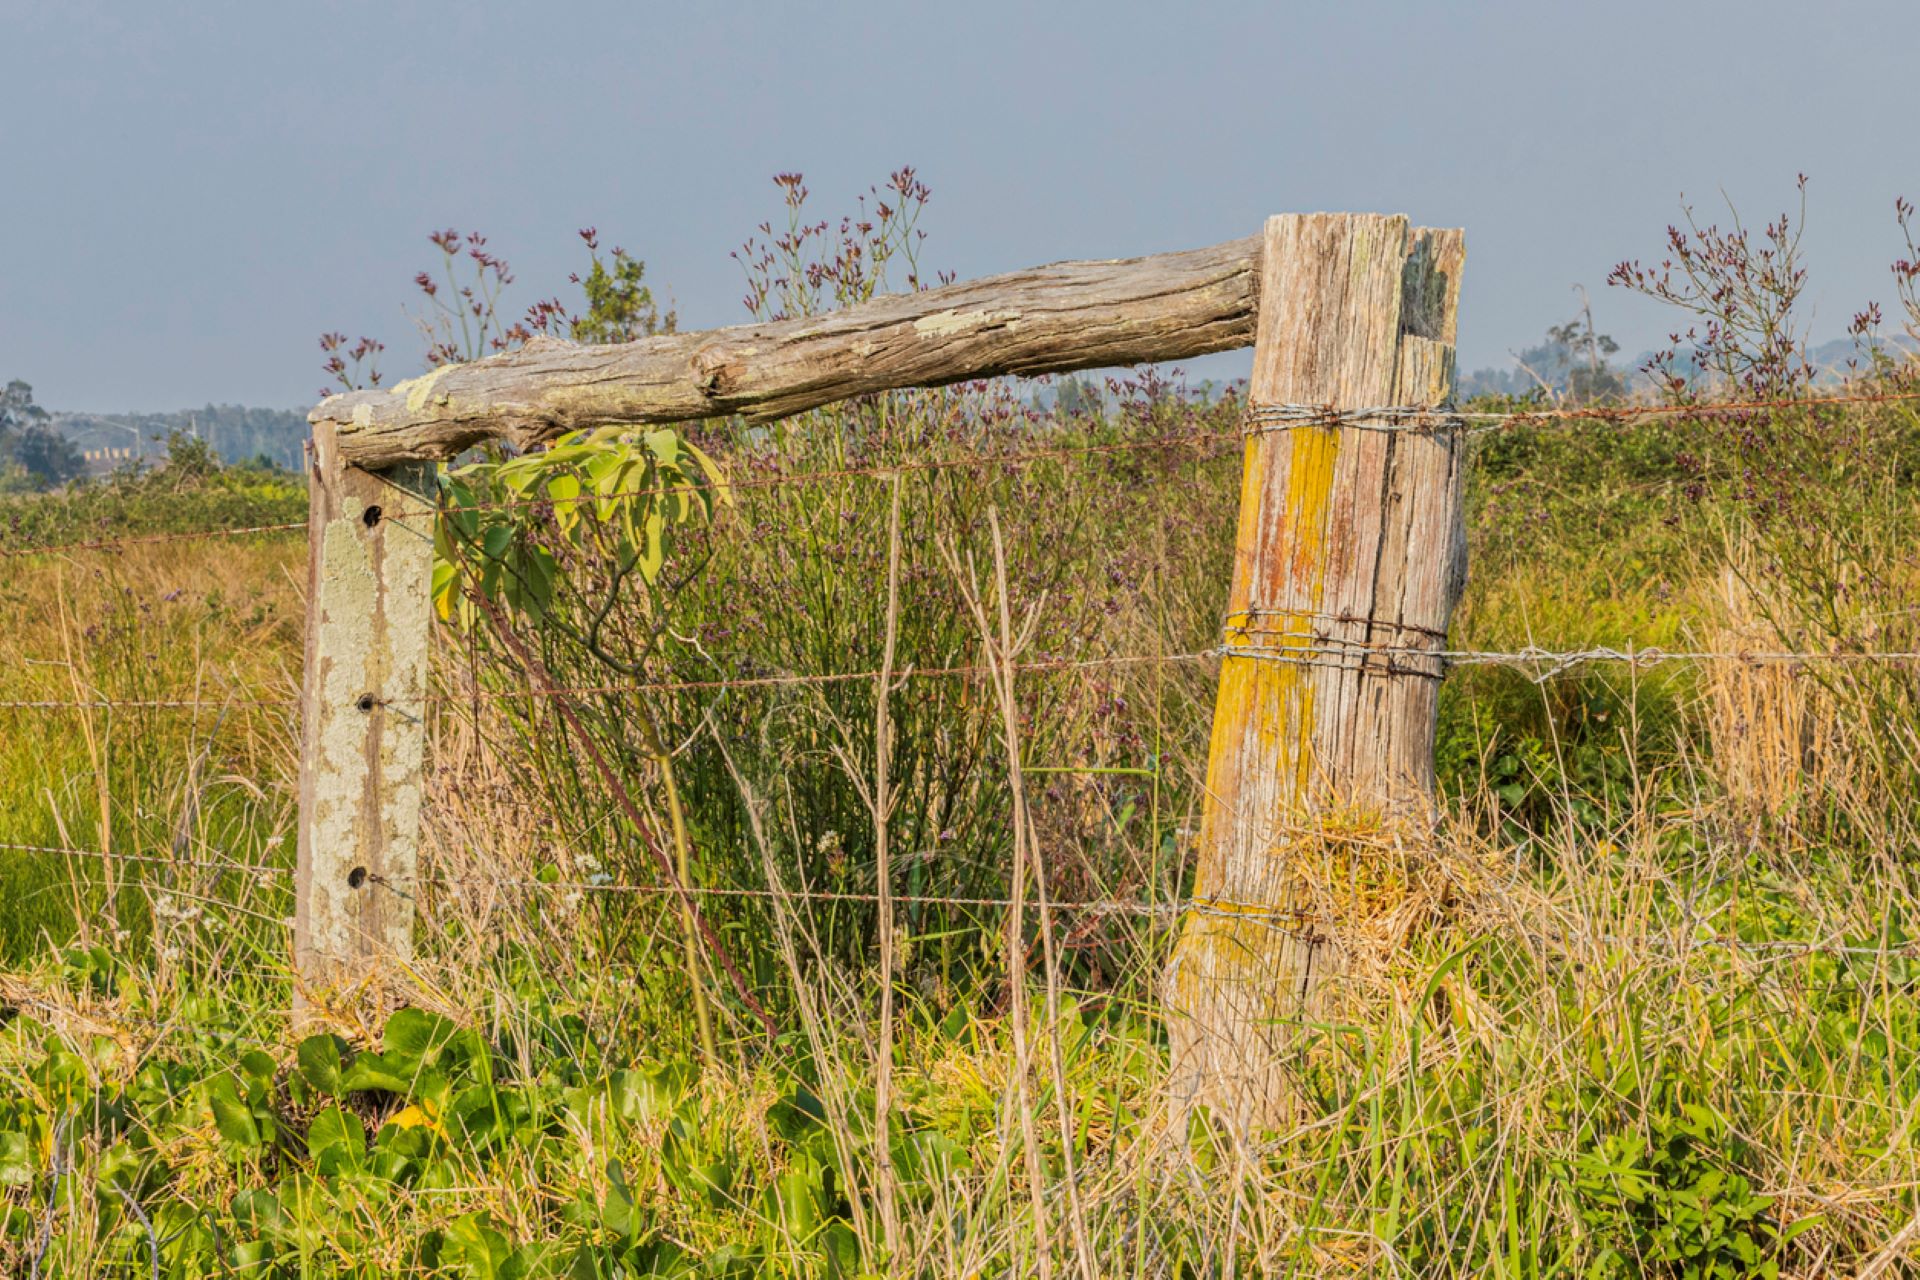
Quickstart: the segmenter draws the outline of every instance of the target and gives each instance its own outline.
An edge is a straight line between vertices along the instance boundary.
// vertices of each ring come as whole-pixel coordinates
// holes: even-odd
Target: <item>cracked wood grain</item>
[[[331,396],[310,413],[311,422],[337,432],[340,457],[350,465],[372,470],[408,461],[443,460],[492,437],[526,448],[575,429],[613,424],[666,423],[735,415],[762,422],[862,394],[1010,374],[1031,375],[1182,359],[1248,345],[1253,341],[1260,239],[1252,237],[1207,248],[1124,260],[1059,263],[904,295],[889,295],[845,311],[776,322],[652,337],[627,344],[584,346],[542,337],[513,352],[441,369],[391,388]]]

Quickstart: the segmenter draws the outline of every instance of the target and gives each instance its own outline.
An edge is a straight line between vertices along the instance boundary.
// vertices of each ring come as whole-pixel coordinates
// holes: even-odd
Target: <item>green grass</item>
[[[0,852],[6,968],[0,979],[0,1270],[70,1276],[993,1275],[1819,1275],[1914,1267],[1920,1065],[1911,680],[1871,670],[1713,665],[1579,668],[1538,684],[1508,669],[1463,668],[1446,685],[1438,743],[1444,834],[1375,866],[1328,1004],[1298,1028],[1283,1124],[1234,1137],[1171,1105],[1156,987],[1172,942],[1172,919],[1062,914],[1060,969],[1028,968],[1035,1023],[1016,1040],[1003,914],[965,905],[903,907],[897,1037],[878,1042],[874,913],[867,903],[708,899],[705,909],[776,1021],[770,1036],[709,966],[688,970],[670,903],[577,887],[654,878],[570,733],[510,696],[517,677],[480,639],[442,634],[434,752],[418,962],[293,1024],[287,942],[294,750],[288,710],[234,704],[294,691],[303,546],[298,536],[10,561],[0,601],[0,699],[203,698],[195,715],[78,708],[0,712],[0,840],[100,848],[157,859],[115,864]],[[1472,496],[1473,578],[1454,639],[1460,647],[1813,647],[1872,618],[1880,648],[1910,648],[1914,488],[1906,475],[1809,487],[1821,540],[1679,496],[1668,435],[1642,430],[1495,438],[1481,453]],[[1187,653],[1212,644],[1224,591],[1239,460],[1182,446],[931,474],[905,489],[900,659],[922,669],[978,660],[939,542],[984,556],[987,508],[1006,525],[1016,604],[1040,604],[1031,656]],[[792,891],[873,889],[872,684],[586,696],[581,715],[644,807],[666,803],[645,740],[670,741],[699,884]],[[613,624],[629,639],[667,622],[638,673],[655,681],[875,668],[885,615],[886,482],[862,479],[740,490],[734,514],[676,551],[689,583],[668,600],[618,600]],[[1212,701],[1206,662],[1035,675],[1020,684],[1024,755],[1030,808],[1053,898],[1175,902],[1185,890]],[[994,713],[980,681],[923,679],[895,694],[896,892],[990,897],[1006,891],[1011,796]],[[1017,446],[950,397],[896,399],[706,443],[740,476],[879,466],[894,458]],[[1221,425],[1163,416],[1064,426],[1063,444]],[[559,631],[541,634],[545,662],[567,683],[620,683]],[[719,1045],[706,1061],[692,1022],[690,980],[713,1002]],[[883,1160],[873,1112],[882,1054],[895,1092]],[[1803,784],[1785,797],[1761,785],[1785,759]]]

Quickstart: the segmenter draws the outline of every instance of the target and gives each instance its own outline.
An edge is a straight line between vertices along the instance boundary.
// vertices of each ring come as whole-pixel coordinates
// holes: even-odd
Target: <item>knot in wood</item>
[[[723,343],[713,343],[702,347],[694,355],[691,363],[695,381],[700,391],[707,396],[718,398],[731,394],[739,384],[742,365],[741,353],[736,349]]]

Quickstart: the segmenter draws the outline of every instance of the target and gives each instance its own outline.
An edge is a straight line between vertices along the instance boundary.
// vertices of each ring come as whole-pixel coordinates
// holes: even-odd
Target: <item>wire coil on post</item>
[[[1446,634],[1431,628],[1385,620],[1323,613],[1293,613],[1270,610],[1242,610],[1226,615],[1220,655],[1357,671],[1380,676],[1409,675],[1440,681],[1446,673]],[[1365,625],[1367,636],[1335,635],[1340,625]]]
[[[1446,407],[1394,405],[1342,409],[1332,405],[1287,403],[1283,404],[1249,404],[1242,419],[1244,433],[1250,436],[1310,427],[1335,428],[1429,435],[1464,429],[1468,419]]]

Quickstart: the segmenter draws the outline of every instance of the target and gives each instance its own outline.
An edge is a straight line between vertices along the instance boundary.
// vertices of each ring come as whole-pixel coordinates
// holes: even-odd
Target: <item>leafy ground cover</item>
[[[441,631],[418,963],[362,991],[324,996],[295,1022],[286,933],[303,542],[298,534],[10,560],[0,596],[0,698],[54,704],[0,710],[0,842],[115,852],[110,860],[0,850],[7,902],[0,1049],[0,1259],[8,1274],[217,1276],[1074,1275],[1819,1275],[1911,1266],[1919,1184],[1914,672],[1846,662],[1752,663],[1740,652],[1915,648],[1914,422],[1890,410],[1804,451],[1802,504],[1791,520],[1685,494],[1675,455],[1701,446],[1691,426],[1489,436],[1471,494],[1474,575],[1455,639],[1468,648],[1659,646],[1734,655],[1677,665],[1457,670],[1443,697],[1439,755],[1446,822],[1434,841],[1343,849],[1345,965],[1336,999],[1300,1026],[1289,1121],[1264,1134],[1227,1134],[1167,1099],[1157,993],[1172,915],[1060,911],[1058,965],[1010,962],[1006,914],[965,900],[1005,894],[1012,795],[1000,720],[979,679],[910,678],[895,695],[889,752],[900,800],[885,819],[902,919],[889,944],[899,1015],[882,1036],[875,816],[862,791],[877,761],[872,680],[714,690],[712,681],[880,666],[893,490],[880,475],[734,488],[734,504],[676,539],[648,590],[621,589],[581,543],[540,543],[567,572],[526,634],[557,681],[592,687],[572,728],[526,697],[526,671],[480,627]],[[888,460],[1062,446],[1044,464],[950,466],[902,486],[898,663],[923,671],[978,662],[965,565],[990,565],[996,521],[1033,660],[1195,654],[1212,644],[1224,591],[1239,460],[1216,442],[1236,411],[1144,396],[1120,415],[1032,421],[983,390],[872,403],[698,441],[733,479],[884,470]],[[1203,659],[1036,671],[1019,682],[1025,789],[1053,900],[1175,904],[1184,892],[1211,706],[1211,665]],[[659,880],[604,780],[581,765],[580,734],[603,747],[700,887],[765,895],[701,901],[771,1028],[686,938]],[[1031,989],[1030,1025],[1014,1025],[1013,985]],[[98,702],[195,700],[190,710]]]

